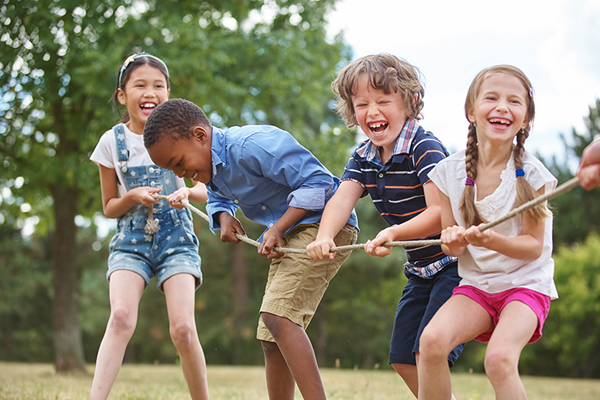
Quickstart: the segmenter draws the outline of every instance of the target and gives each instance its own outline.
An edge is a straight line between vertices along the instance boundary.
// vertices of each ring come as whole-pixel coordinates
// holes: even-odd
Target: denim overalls
[[[159,200],[152,208],[154,220],[158,222],[159,230],[153,234],[146,233],[145,228],[147,222],[149,208],[138,203],[118,219],[116,235],[110,241],[107,278],[116,270],[129,270],[141,275],[148,286],[153,276],[158,276],[157,286],[162,292],[162,285],[164,281],[175,274],[186,273],[196,277],[196,289],[202,283],[201,262],[198,252],[198,239],[194,233],[191,212],[187,209],[177,209],[170,206],[166,200]],[[128,166],[129,152],[126,145],[124,128],[121,123],[112,128],[116,137],[119,165],[127,191],[137,187],[151,187],[162,188],[161,195],[170,194],[177,190],[176,177],[172,171],[154,165]]]

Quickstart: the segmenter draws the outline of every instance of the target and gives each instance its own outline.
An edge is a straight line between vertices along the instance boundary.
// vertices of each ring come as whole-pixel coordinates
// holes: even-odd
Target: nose
[[[508,105],[506,101],[502,100],[500,101],[499,101],[496,107],[497,110],[501,112],[506,112],[508,109]]]
[[[379,109],[376,103],[372,103],[374,104],[369,104],[367,112],[368,115],[371,116],[378,115],[379,113]]]

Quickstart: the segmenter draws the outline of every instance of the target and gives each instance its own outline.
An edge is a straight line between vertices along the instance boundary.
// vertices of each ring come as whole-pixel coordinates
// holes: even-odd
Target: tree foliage
[[[600,194],[598,190],[586,191],[578,187],[550,201],[554,215],[554,240],[556,246],[565,245],[584,241],[591,232],[600,233],[600,209],[597,205],[600,199]],[[574,165],[576,166],[584,148],[596,138],[600,136],[600,99],[598,99],[593,107],[589,106],[589,115],[584,119],[587,130],[581,134],[573,128],[570,140],[562,137],[565,149],[564,158],[559,161],[555,156],[546,164],[558,179],[561,184],[575,176]]]
[[[78,257],[76,215],[90,217],[100,209],[100,192],[97,168],[88,159],[100,135],[118,120],[106,103],[116,85],[116,74],[123,60],[132,53],[142,50],[158,55],[169,65],[172,76],[172,96],[187,98],[201,105],[216,125],[271,123],[288,130],[320,156],[327,156],[334,165],[347,157],[346,151],[353,143],[352,137],[340,135],[340,125],[329,104],[331,96],[329,85],[338,65],[350,57],[349,51],[340,38],[326,40],[325,17],[336,0],[259,0],[186,2],[173,1],[130,1],[17,0],[0,4],[0,160],[3,170],[0,186],[10,192],[4,197],[1,223],[13,215],[22,221],[37,215],[40,231],[47,229],[52,241],[48,251],[53,263],[52,316],[56,368],[60,371],[85,368],[76,305],[80,280],[86,266]]]

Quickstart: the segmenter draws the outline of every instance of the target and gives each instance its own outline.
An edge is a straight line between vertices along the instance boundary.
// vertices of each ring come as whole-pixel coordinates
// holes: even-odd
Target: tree
[[[117,120],[105,104],[114,89],[118,66],[127,55],[142,49],[164,59],[172,71],[173,97],[184,97],[201,104],[215,125],[271,123],[288,130],[320,156],[340,167],[354,138],[339,135],[341,127],[329,103],[332,97],[329,86],[338,66],[351,55],[340,37],[327,41],[325,31],[325,17],[336,0],[257,0],[188,2],[166,1],[95,0],[76,2],[65,0],[5,0],[0,7],[0,86],[3,90],[0,105],[0,160],[3,170],[0,187],[10,187],[19,202],[34,205],[29,213],[16,212],[21,219],[38,212],[42,222],[38,228],[48,229],[52,236],[53,291],[52,316],[56,371],[81,370],[85,367],[75,301],[83,265],[77,262],[77,227],[74,221],[77,215],[88,217],[100,209],[98,171],[88,158],[100,135]],[[25,180],[19,188],[10,183],[19,177]]]
[[[554,237],[555,245],[570,245],[584,240],[592,232],[600,233],[600,210],[597,206],[599,198],[599,190],[586,191],[578,187],[550,201],[554,215]],[[587,132],[579,133],[573,128],[570,145],[563,136],[562,139],[565,147],[564,160],[558,161],[555,156],[547,165],[558,179],[559,183],[563,183],[573,177],[575,173],[573,169],[581,156],[584,148],[596,138],[600,136],[600,99],[597,99],[594,107],[589,106],[589,114],[585,121]]]

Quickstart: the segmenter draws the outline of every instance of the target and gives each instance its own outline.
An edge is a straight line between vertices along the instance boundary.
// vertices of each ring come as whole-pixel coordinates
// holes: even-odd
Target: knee
[[[266,327],[274,338],[277,339],[281,334],[284,324],[286,320],[284,318],[268,313],[261,313],[261,318]]]
[[[261,341],[262,348],[265,355],[265,357],[274,356],[272,355],[280,354],[280,352],[279,348],[277,344],[273,342],[263,341]]]
[[[392,363],[392,366],[397,373],[405,380],[411,377],[416,374],[416,370],[417,372],[416,366],[407,364]]]
[[[127,307],[118,306],[112,309],[111,314],[108,325],[108,330],[112,331],[115,334],[119,335],[132,336],[136,326],[135,313],[131,312]]]
[[[445,359],[453,348],[444,332],[432,326],[427,326],[422,333],[419,340],[419,349],[420,361],[425,362],[441,358]]]
[[[181,321],[170,324],[170,335],[173,343],[179,352],[184,352],[188,348],[196,341],[197,333],[195,327],[191,322],[187,321]]]
[[[514,358],[503,349],[488,347],[484,361],[484,365],[486,373],[491,381],[501,381],[514,373],[518,373],[518,358]]]

